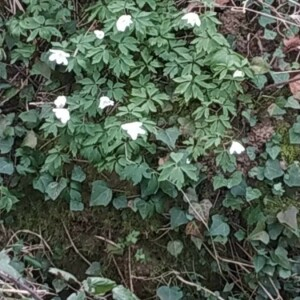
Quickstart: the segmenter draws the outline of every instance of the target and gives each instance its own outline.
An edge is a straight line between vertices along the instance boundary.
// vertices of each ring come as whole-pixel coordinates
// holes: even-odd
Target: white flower
[[[55,104],[56,108],[62,108],[66,105],[67,99],[65,96],[58,96],[54,101],[54,106]]]
[[[240,154],[245,151],[245,147],[241,144],[239,142],[233,141],[229,150],[229,153],[232,154],[237,153],[235,154]]]
[[[186,20],[188,24],[190,24],[192,26],[199,26],[201,25],[201,21],[198,15],[199,14],[193,13],[195,12],[191,12],[186,14],[182,17],[182,20]]]
[[[186,164],[190,164],[191,163],[191,159],[187,158],[186,160]]]
[[[129,136],[134,140],[136,140],[139,134],[146,134],[146,131],[142,128],[140,127],[143,125],[142,122],[131,122],[133,123],[128,123],[121,125],[121,128],[126,131]]]
[[[50,61],[54,61],[58,64],[68,65],[68,59],[66,58],[70,57],[70,54],[65,52],[61,50],[57,50],[51,49],[50,52],[52,53],[49,57],[49,59]]]
[[[104,31],[100,30],[94,30],[94,33],[96,37],[100,40],[102,40],[103,39],[105,35]]]
[[[128,26],[129,27],[133,22],[132,19],[130,15],[123,15],[119,17],[116,23],[117,30],[121,32],[124,32]]]
[[[69,113],[68,109],[64,108],[54,108],[53,111],[57,119],[58,119],[64,124],[65,124],[69,121],[70,117],[70,113]]]
[[[241,77],[245,77],[243,76],[245,75],[243,71],[237,70],[233,73],[233,78]]]
[[[99,106],[100,109],[103,109],[109,106],[113,106],[114,105],[114,101],[110,100],[109,97],[105,96],[101,96],[103,97],[100,97],[100,101]]]

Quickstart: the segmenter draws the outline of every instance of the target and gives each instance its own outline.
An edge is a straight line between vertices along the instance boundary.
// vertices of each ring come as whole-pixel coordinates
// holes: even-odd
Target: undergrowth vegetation
[[[229,1],[206,1],[190,3],[183,1],[128,0],[74,1],[52,0],[16,0],[0,10],[0,110],[0,205],[3,235],[0,256],[0,295],[22,299],[66,299],[70,300],[99,299],[131,300],[153,296],[161,300],[200,299],[298,299],[300,270],[298,214],[300,197],[300,128],[299,105],[300,81],[298,76],[300,5],[294,1],[235,1],[232,12],[249,13],[260,34],[253,37],[259,40],[260,52],[252,55],[238,51],[238,34],[223,29],[220,17]],[[47,213],[57,213],[63,223],[70,214],[80,216],[92,211],[110,226],[110,211],[114,210],[120,220],[117,226],[122,227],[133,211],[141,222],[132,223],[126,235],[114,242],[112,237],[97,236],[106,244],[110,259],[117,265],[115,257],[128,254],[129,280],[122,278],[122,272],[118,269],[118,281],[107,278],[98,261],[91,262],[84,257],[73,242],[64,224],[62,225],[77,255],[89,265],[85,279],[54,266],[57,256],[40,233],[33,233],[26,228],[18,228],[22,237],[5,232],[20,215],[34,223],[36,218],[25,209],[33,204],[36,199],[52,202]],[[146,222],[154,241],[162,237],[155,221],[163,222],[168,238],[165,242],[163,255],[186,267],[180,271],[169,268],[159,275],[152,270],[148,276],[138,276],[131,271],[132,261],[144,265],[151,264],[150,255],[137,245],[143,234],[138,225]],[[148,295],[135,293],[133,280],[151,281],[151,274],[160,280]],[[34,235],[44,247],[30,247],[26,238],[27,233]],[[49,209],[56,202],[66,204],[61,211]],[[179,263],[180,256],[187,260],[186,264]],[[189,261],[191,254],[196,263]],[[272,43],[268,49],[266,41]],[[284,88],[288,83],[290,90]]]

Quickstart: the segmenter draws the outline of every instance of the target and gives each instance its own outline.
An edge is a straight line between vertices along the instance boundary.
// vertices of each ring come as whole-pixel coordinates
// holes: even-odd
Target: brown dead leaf
[[[211,201],[207,199],[204,199],[199,202],[200,203],[195,202],[191,202],[190,205],[189,210],[189,214],[190,214],[195,217],[194,218],[203,223],[206,225],[207,225],[209,217],[210,210],[212,206],[212,205]]]
[[[170,156],[168,153],[165,157],[160,157],[158,161],[158,165],[161,166],[165,164],[168,160]]]
[[[289,83],[289,87],[292,94],[293,94],[294,98],[299,99],[300,99],[300,74],[297,74],[297,75],[291,78],[292,81],[293,79],[293,81]]]
[[[295,50],[299,51],[300,49],[300,37],[298,36],[296,36],[288,39],[284,39],[283,41],[284,47],[285,45],[284,51],[286,52],[295,51]]]
[[[192,221],[188,223],[187,224],[185,228],[185,233],[186,235],[190,235],[196,237],[202,238],[205,228],[203,224],[197,221]]]

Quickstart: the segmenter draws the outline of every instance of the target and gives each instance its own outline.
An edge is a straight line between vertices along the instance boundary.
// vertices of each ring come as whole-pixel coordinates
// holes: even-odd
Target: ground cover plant
[[[144,299],[176,300],[185,299],[299,299],[300,285],[299,229],[300,173],[300,77],[299,68],[300,46],[300,5],[295,1],[250,1],[206,0],[201,1],[109,0],[92,1],[42,0],[11,0],[0,7],[0,216],[1,223],[0,258],[0,296],[4,299],[112,299],[121,300]]]

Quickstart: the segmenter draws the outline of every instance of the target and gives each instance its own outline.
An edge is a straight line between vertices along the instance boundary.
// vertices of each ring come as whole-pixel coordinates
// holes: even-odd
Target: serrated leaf
[[[110,202],[112,199],[112,191],[107,185],[104,181],[100,180],[96,180],[98,181],[94,181],[92,185],[92,191],[90,199],[90,206],[107,206]]]

